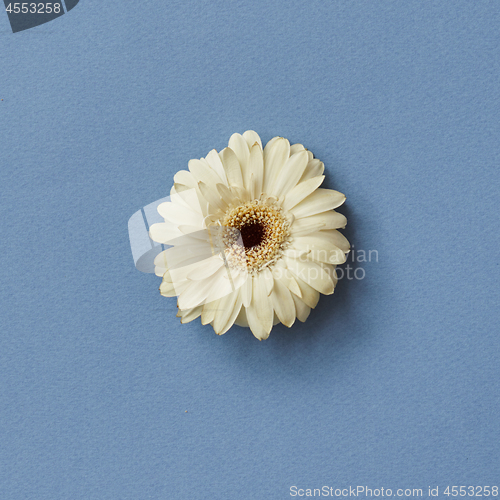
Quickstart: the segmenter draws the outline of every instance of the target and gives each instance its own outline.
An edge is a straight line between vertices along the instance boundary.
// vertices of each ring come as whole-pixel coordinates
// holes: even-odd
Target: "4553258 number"
[[[9,3],[5,10],[9,13],[20,14],[18,13],[27,14],[29,13],[34,14],[49,14],[53,13],[57,14],[61,12],[61,4],[59,3]]]
[[[475,497],[482,496],[487,497],[491,496],[496,497],[498,496],[499,490],[498,486],[447,486],[443,494],[449,496],[454,496],[452,497],[461,496],[463,497],[468,496]]]

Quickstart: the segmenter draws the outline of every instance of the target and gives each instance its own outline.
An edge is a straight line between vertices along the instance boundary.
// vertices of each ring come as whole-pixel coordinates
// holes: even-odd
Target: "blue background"
[[[6,14],[0,14],[1,249],[0,334],[0,499],[290,499],[290,486],[313,488],[365,485],[374,488],[424,488],[451,485],[500,485],[499,297],[500,201],[499,4],[491,1],[278,1],[84,1],[64,17],[25,32],[12,35]],[[378,250],[378,262],[357,263],[367,275],[363,280],[342,280],[333,296],[323,297],[306,324],[275,328],[268,341],[260,342],[238,326],[220,338],[197,321],[181,327],[174,300],[159,296],[159,278],[135,270],[127,234],[127,219],[141,207],[168,194],[174,173],[213,148],[224,148],[231,133],[255,129],[265,141],[278,134],[302,143],[326,163],[327,186],[346,193],[347,235],[356,250]]]

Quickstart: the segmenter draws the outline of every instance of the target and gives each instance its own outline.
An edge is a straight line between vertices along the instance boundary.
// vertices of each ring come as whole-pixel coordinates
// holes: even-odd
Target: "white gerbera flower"
[[[166,296],[177,296],[181,322],[186,323],[200,316],[203,324],[211,324],[218,335],[223,334],[234,324],[248,326],[257,339],[267,339],[273,326],[280,322],[290,328],[297,317],[303,323],[318,302],[320,294],[332,294],[337,281],[335,266],[345,261],[351,245],[337,229],[346,227],[346,218],[333,210],[345,202],[345,196],[337,191],[319,188],[324,178],[324,165],[300,144],[290,145],[287,139],[275,136],[263,149],[260,137],[252,130],[242,134],[232,134],[228,147],[218,153],[213,149],[205,158],[188,162],[189,171],[179,171],[174,177],[170,201],[159,205],[157,210],[166,222],[150,226],[150,237],[157,242],[172,245],[155,258],[155,273],[163,278],[159,291]]]

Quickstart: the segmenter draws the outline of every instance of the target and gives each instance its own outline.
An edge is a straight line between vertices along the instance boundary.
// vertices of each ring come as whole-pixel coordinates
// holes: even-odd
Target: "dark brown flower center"
[[[252,222],[249,224],[243,225],[240,229],[241,236],[245,249],[249,249],[256,246],[260,245],[264,239],[264,228],[262,224],[258,222]]]

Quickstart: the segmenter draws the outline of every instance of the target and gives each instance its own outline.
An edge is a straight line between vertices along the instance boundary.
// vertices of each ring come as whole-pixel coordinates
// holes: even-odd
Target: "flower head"
[[[155,241],[172,246],[155,257],[155,273],[163,278],[159,291],[166,296],[177,296],[181,322],[186,323],[200,316],[203,324],[211,324],[217,334],[224,334],[233,324],[248,326],[258,339],[267,339],[273,326],[280,322],[290,327],[297,318],[304,322],[319,300],[319,294],[332,294],[336,283],[335,266],[345,261],[350,248],[348,241],[337,229],[345,227],[346,218],[333,210],[345,202],[345,196],[337,191],[319,188],[324,178],[324,165],[300,144],[291,145],[287,139],[275,136],[263,149],[260,137],[252,130],[242,134],[232,134],[228,147],[218,153],[213,149],[205,158],[189,161],[189,171],[177,171],[170,194],[172,200],[157,207],[165,222],[150,226],[150,237]]]

